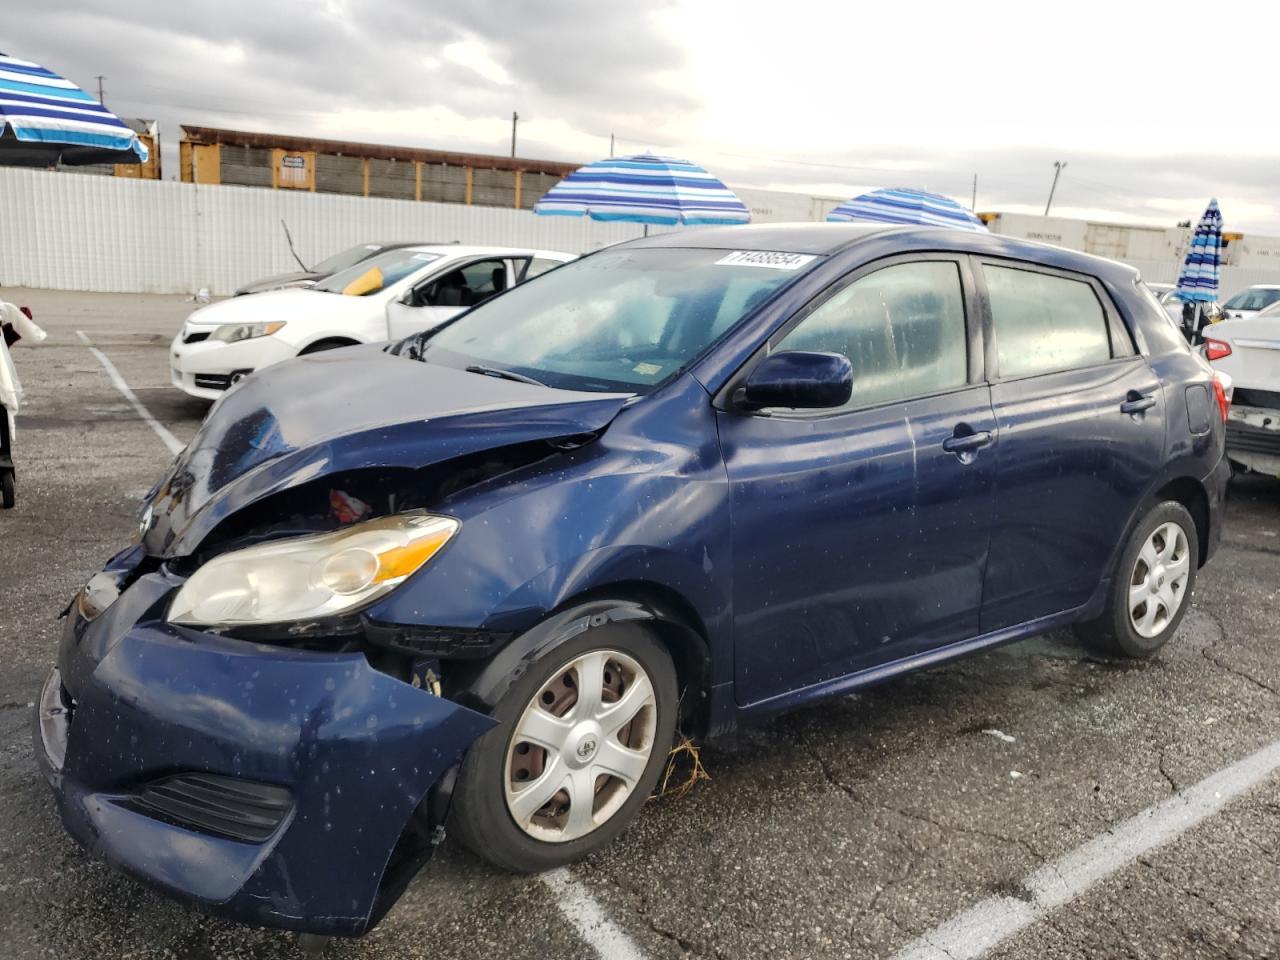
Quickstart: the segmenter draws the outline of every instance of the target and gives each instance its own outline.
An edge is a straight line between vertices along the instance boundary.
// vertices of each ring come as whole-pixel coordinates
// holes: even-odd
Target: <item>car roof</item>
[[[860,223],[770,223],[764,224],[698,227],[678,230],[629,241],[627,246],[776,251],[800,254],[831,254],[861,239],[902,228],[885,225]]]
[[[562,260],[575,259],[579,254],[557,251],[544,250],[527,247],[511,246],[490,246],[466,245],[454,243],[440,244],[423,243],[406,245],[406,248],[421,252],[438,253],[453,257],[479,256],[528,256]]]
[[[1251,284],[1247,289],[1258,289],[1273,290],[1280,289],[1280,284]]]
[[[1115,283],[1134,282],[1140,277],[1136,269],[1120,262],[1065,248],[1003,235],[947,228],[863,223],[821,223],[812,222],[704,227],[679,230],[637,239],[614,247],[725,249],[730,250],[766,250],[800,254],[831,255],[859,246],[900,248],[897,252],[930,251],[969,253],[1019,259],[1103,278]],[[895,252],[887,249],[881,256]]]

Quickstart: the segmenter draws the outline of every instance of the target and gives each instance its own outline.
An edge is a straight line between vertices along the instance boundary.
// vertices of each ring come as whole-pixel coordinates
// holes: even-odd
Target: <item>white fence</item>
[[[1224,301],[1236,293],[1254,284],[1280,284],[1280,271],[1228,266],[1220,269],[1220,289],[1219,299]],[[1161,283],[1175,283],[1181,266],[1175,262],[1164,260],[1157,261],[1125,260],[1140,271],[1144,280]]]
[[[0,167],[0,284],[103,292],[190,293],[206,287],[215,295],[228,294],[244,282],[295,269],[280,222],[287,222],[302,260],[312,263],[354,244],[375,240],[414,240],[473,243],[585,252],[642,234],[640,225],[600,223],[583,218],[539,217],[525,210],[409,201],[219,185],[206,186],[168,181],[149,181]],[[826,200],[794,194],[803,204],[780,201],[788,196],[756,190],[750,198],[761,221],[779,217],[822,219]],[[1223,299],[1253,283],[1280,283],[1280,272],[1228,266],[1221,271]],[[1174,282],[1178,267],[1173,257],[1166,260],[1128,260],[1152,282]]]
[[[298,269],[289,252],[280,220],[287,222],[300,257],[310,264],[353,244],[375,240],[415,240],[503,245],[580,252],[641,235],[641,225],[600,223],[585,218],[539,217],[526,210],[396,200],[230,186],[206,186],[168,181],[148,181],[0,167],[0,284],[102,292],[191,293],[203,287],[216,295],[228,294],[244,283],[266,275]]]

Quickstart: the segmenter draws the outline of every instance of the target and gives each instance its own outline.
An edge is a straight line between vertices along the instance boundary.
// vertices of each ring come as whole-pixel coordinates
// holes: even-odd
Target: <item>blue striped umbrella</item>
[[[637,155],[603,160],[579,168],[551,188],[534,206],[534,213],[541,215],[588,216],[599,221],[623,221],[665,225],[737,224],[750,222],[750,213],[744,203],[719,180],[702,168],[685,160],[651,155]]]
[[[1222,217],[1216,198],[1211,200],[1204,214],[1197,225],[1177,283],[1177,289],[1182,299],[1191,301],[1212,302],[1217,299],[1219,286],[1219,270],[1222,241]]]
[[[979,218],[956,202],[947,197],[909,188],[876,189],[839,205],[828,214],[826,220],[834,222],[865,221],[893,224],[905,224],[946,227],[985,233],[988,229]]]
[[[98,163],[145,163],[149,152],[135,132],[90,95],[71,82],[35,63],[0,54],[0,163],[37,166],[63,164],[78,165]]]

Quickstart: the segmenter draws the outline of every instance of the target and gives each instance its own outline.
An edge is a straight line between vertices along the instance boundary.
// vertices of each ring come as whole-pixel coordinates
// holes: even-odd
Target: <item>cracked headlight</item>
[[[269,542],[220,555],[199,568],[178,591],[167,616],[170,622],[201,626],[229,626],[277,623],[334,616],[354,610],[391,591],[425,564],[453,537],[461,524],[456,520],[419,511],[362,522],[334,532]]]
[[[285,327],[285,322],[269,322],[267,323],[233,324],[224,324],[215,328],[208,339],[230,343],[272,335]]]

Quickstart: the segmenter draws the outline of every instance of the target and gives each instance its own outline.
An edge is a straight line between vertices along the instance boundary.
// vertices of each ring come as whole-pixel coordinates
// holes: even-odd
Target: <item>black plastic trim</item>
[[[183,773],[147,783],[131,800],[131,806],[138,811],[190,829],[248,843],[260,843],[268,839],[289,814],[293,804],[291,793],[284,787],[209,773]]]

